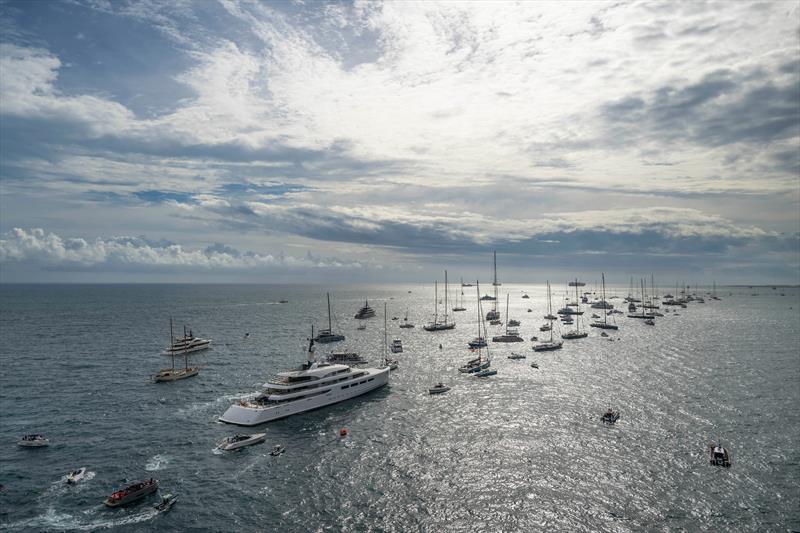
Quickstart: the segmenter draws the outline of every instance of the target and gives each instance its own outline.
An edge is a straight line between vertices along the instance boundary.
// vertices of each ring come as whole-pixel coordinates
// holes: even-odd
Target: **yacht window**
[[[364,381],[360,381],[359,384],[363,384],[366,383],[366,380],[362,380]]]
[[[370,378],[366,381],[373,381],[374,379],[375,378]]]
[[[341,389],[345,389],[350,387],[350,385],[344,385],[346,386],[342,386]]]

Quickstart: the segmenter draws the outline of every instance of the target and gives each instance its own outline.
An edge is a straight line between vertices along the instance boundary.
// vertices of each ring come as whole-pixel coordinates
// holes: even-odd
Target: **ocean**
[[[457,372],[471,355],[465,344],[477,334],[476,288],[465,288],[464,312],[455,313],[456,329],[429,333],[420,328],[434,313],[433,284],[351,286],[249,285],[0,285],[0,530],[17,531],[313,531],[610,531],[800,531],[800,293],[797,288],[718,287],[719,301],[708,299],[657,319],[654,327],[618,314],[610,341],[590,327],[588,339],[566,341],[562,351],[533,353],[530,336],[539,336],[547,304],[543,285],[503,284],[498,305],[505,321],[505,294],[510,294],[509,316],[521,320],[522,344],[489,344],[495,376],[483,379]],[[388,338],[401,337],[405,349],[387,387],[359,398],[250,429],[222,424],[216,420],[237,398],[255,392],[271,375],[303,362],[311,324],[327,326],[326,290],[331,292],[335,330],[346,334],[345,342],[318,346],[318,356],[334,349],[353,349],[377,364],[383,353],[383,306],[388,306]],[[169,317],[213,342],[213,349],[190,356],[202,368],[198,377],[155,385],[148,378],[170,360],[158,354],[169,341]],[[126,508],[106,509],[102,500],[124,484],[151,477],[159,479],[161,492],[180,497],[170,513],[153,510],[156,496]],[[229,434],[266,430],[266,443],[230,453],[216,452],[215,445]],[[705,447],[719,439],[734,456],[731,469],[709,466]],[[25,433],[42,433],[52,441],[48,448],[26,450],[15,443]],[[353,315],[366,298],[378,312],[358,331]],[[86,480],[68,487],[64,475],[80,466],[89,469]],[[622,414],[615,426],[603,426],[598,417],[610,407]],[[441,379],[453,388],[446,395],[429,396],[427,388]],[[564,286],[554,287],[554,311],[564,303]],[[283,456],[269,456],[273,444],[286,446]],[[398,328],[406,312],[415,329]],[[525,353],[527,359],[508,360],[511,351]],[[619,286],[607,292],[623,297],[627,289]],[[461,288],[450,286],[450,304]],[[488,326],[490,337],[504,327]]]

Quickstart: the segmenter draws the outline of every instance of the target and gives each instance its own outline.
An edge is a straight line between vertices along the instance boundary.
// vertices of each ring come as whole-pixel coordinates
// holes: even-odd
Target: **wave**
[[[170,461],[168,457],[164,455],[158,454],[149,459],[145,466],[145,471],[155,471],[162,470],[166,468]]]

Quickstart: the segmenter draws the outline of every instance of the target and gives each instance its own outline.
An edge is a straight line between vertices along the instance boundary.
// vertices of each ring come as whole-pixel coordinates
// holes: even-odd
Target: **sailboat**
[[[405,329],[410,328],[414,328],[415,326],[414,324],[409,322],[408,319],[408,310],[407,310],[404,317],[403,322],[399,327]]]
[[[509,299],[509,295],[507,294],[506,321],[506,330],[504,334],[498,336],[494,336],[492,339],[493,342],[522,342],[525,340],[519,336],[518,331],[509,327],[508,313]]]
[[[486,315],[486,320],[490,321],[500,320],[500,314],[497,308],[498,291],[497,287],[500,285],[497,280],[497,273],[496,250],[493,254],[493,279],[494,295],[492,299],[493,303],[493,308]]]
[[[326,293],[327,299],[328,316],[329,328],[321,330],[314,340],[317,343],[328,343],[341,341],[345,340],[345,336],[341,334],[336,334],[332,333],[331,314],[331,310],[330,297],[329,293]]]
[[[564,343],[560,341],[557,342],[553,340],[553,336],[552,319],[549,330],[550,332],[550,341],[540,343],[531,347],[535,351],[547,351],[561,349]],[[549,280],[547,283],[548,305],[548,316],[553,316],[552,313],[551,288],[550,290]]]
[[[175,369],[175,353],[173,350],[170,354],[172,362],[171,368],[166,369],[162,369],[156,374],[152,376],[153,382],[163,382],[174,381],[194,376],[199,373],[199,367],[188,367],[188,351],[183,351],[184,360],[185,364],[183,369]],[[174,346],[175,343],[172,317],[170,317],[170,346]]]
[[[457,312],[466,311],[466,309],[463,305],[463,299],[464,293],[462,288],[461,292],[460,296],[461,298],[460,303],[457,299],[457,305],[451,309],[453,312]],[[462,281],[462,286],[463,288],[463,279]]]
[[[447,316],[447,272],[445,269],[445,291],[444,314],[444,322],[438,322],[438,282],[435,282],[435,312],[434,321],[422,327],[427,331],[438,331],[454,329],[455,327],[455,322],[448,323]]]
[[[470,348],[471,351],[478,350],[478,357],[470,360],[459,368],[459,372],[464,373],[476,373],[487,369],[490,365],[490,361],[488,358],[488,346],[485,345],[474,348]],[[482,313],[480,299],[479,282],[476,281],[478,300],[477,319],[478,339],[485,339],[486,335],[484,323],[483,334],[481,336]],[[482,349],[485,347],[487,351],[487,357],[484,361]]]
[[[395,359],[388,358],[387,353],[387,346],[388,342],[387,337],[387,305],[388,304],[384,303],[384,330],[383,353],[383,367],[389,367],[390,370],[396,370],[399,365],[397,360]]]
[[[577,310],[574,314],[579,316],[576,316],[576,329],[566,332],[561,335],[562,339],[569,340],[575,339],[584,338],[588,336],[588,332],[580,332],[580,325],[581,321],[580,316],[583,313],[580,309],[580,301],[578,291],[579,283],[576,278],[575,282],[570,282],[569,286],[573,286],[577,289],[575,290],[576,296],[576,306]]]
[[[648,320],[652,320],[655,316],[651,313],[647,313],[645,306],[640,306],[641,314],[632,313],[627,315],[629,319],[632,318]],[[644,280],[642,278],[641,283],[641,288],[642,302],[646,301],[644,284]]]
[[[603,313],[603,322],[596,321],[591,323],[591,327],[603,329],[619,330],[617,324],[609,324],[607,321],[607,317],[608,313]],[[606,302],[605,288],[604,273],[601,273],[602,282],[603,302]]]

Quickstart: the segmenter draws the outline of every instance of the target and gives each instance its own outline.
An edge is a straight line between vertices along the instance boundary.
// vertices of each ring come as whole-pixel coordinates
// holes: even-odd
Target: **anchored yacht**
[[[389,367],[377,368],[355,368],[342,364],[318,363],[314,353],[313,331],[308,350],[308,359],[300,369],[278,373],[275,379],[265,384],[263,392],[253,399],[240,401],[229,407],[219,419],[223,422],[245,426],[257,425],[347,400],[387,385],[389,381]]]

